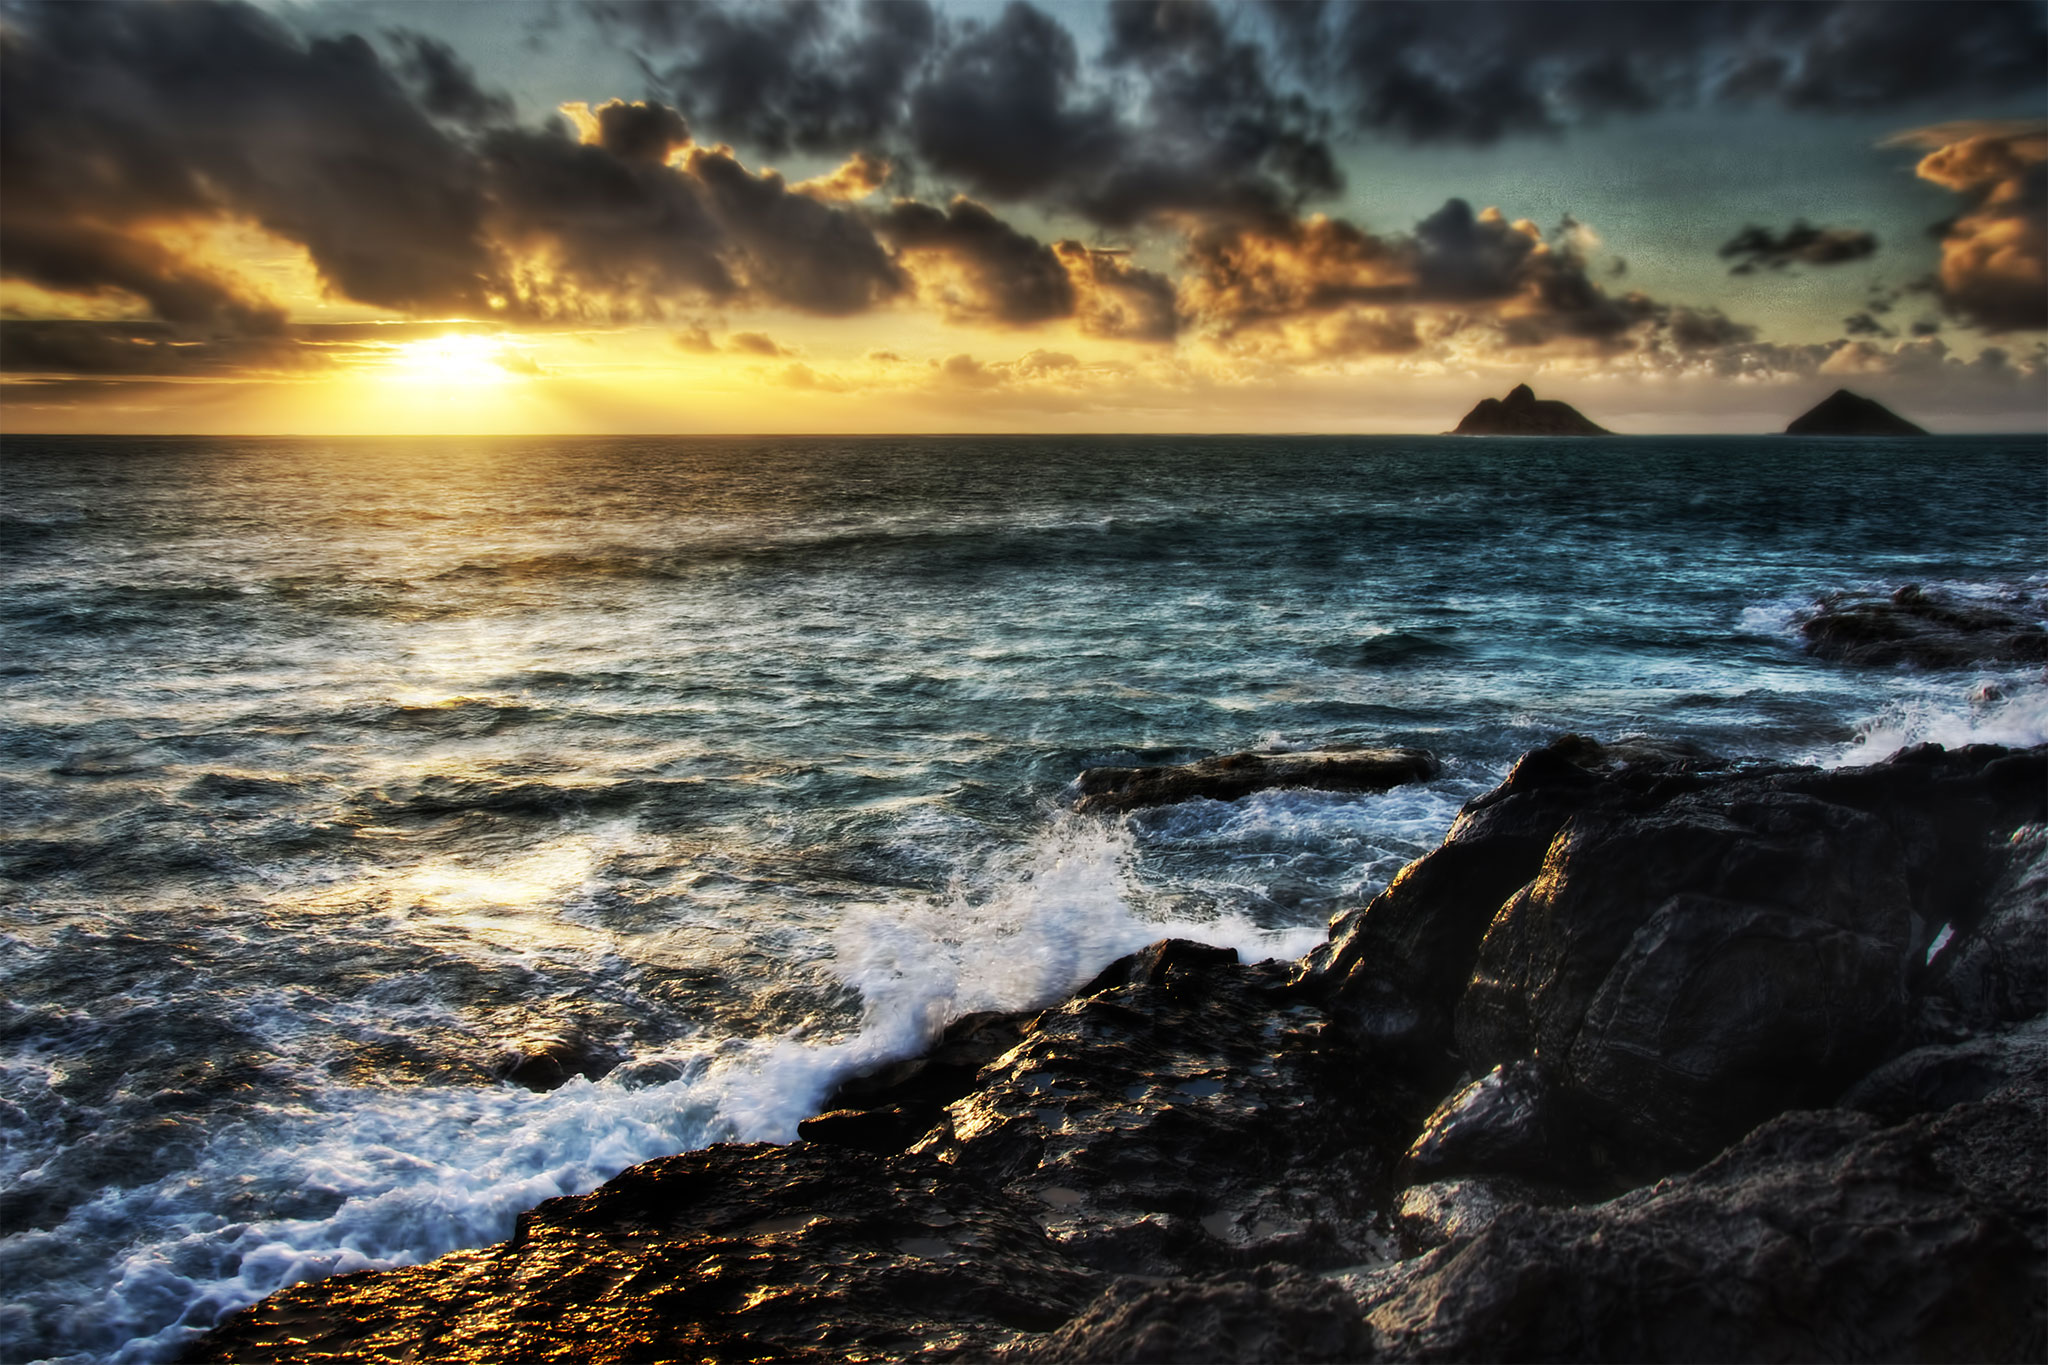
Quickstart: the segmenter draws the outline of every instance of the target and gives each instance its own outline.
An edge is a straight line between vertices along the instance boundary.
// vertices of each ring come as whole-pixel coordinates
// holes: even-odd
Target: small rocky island
[[[1880,403],[1843,389],[1838,390],[1789,424],[1785,434],[1833,436],[1911,436],[1928,434],[1925,429],[1896,415]]]
[[[1504,399],[1482,399],[1450,434],[1465,435],[1575,436],[1607,435],[1612,433],[1592,422],[1570,405],[1558,400],[1538,400],[1528,385],[1517,385]]]
[[[635,1166],[593,1193],[532,1208],[509,1241],[410,1267],[340,1276],[277,1293],[194,1341],[189,1361],[850,1361],[2042,1360],[2048,1345],[2048,749],[1919,746],[1869,766],[1829,769],[1729,760],[1681,743],[1565,737],[1523,756],[1499,787],[1468,804],[1447,836],[1299,961],[1244,964],[1229,950],[1169,939],[1112,964],[1065,1001],[1038,1012],[958,1019],[925,1055],[848,1082],[792,1144],[719,1145]],[[1375,788],[1425,777],[1434,765],[1413,751],[1338,751],[1094,772],[1068,795],[1112,810],[1281,781]]]

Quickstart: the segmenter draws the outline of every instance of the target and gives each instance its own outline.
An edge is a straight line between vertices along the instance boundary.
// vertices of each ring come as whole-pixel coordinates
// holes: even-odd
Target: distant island
[[[1553,436],[1605,435],[1612,433],[1592,422],[1568,404],[1558,400],[1538,400],[1529,385],[1515,386],[1504,400],[1485,398],[1467,414],[1451,434],[1460,435],[1530,435]]]
[[[1788,425],[1785,434],[1841,436],[1899,436],[1928,435],[1925,429],[1896,415],[1880,403],[1843,389],[1839,389]]]

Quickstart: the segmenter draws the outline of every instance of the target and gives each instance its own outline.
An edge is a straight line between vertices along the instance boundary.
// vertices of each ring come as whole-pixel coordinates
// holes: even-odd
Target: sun
[[[399,344],[393,348],[387,365],[395,376],[404,380],[443,387],[474,387],[509,383],[532,371],[532,361],[512,350],[503,338],[471,334],[453,334]]]

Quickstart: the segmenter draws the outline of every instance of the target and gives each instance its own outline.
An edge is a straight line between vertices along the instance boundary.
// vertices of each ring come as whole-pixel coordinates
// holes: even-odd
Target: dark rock
[[[1409,1186],[1401,1192],[1394,1206],[1395,1229],[1403,1256],[1412,1257],[1452,1242],[1468,1242],[1482,1232],[1504,1211],[1522,1205],[1572,1201],[1549,1198],[1535,1185],[1509,1177],[1455,1177]]]
[[[898,1359],[1057,1328],[1097,1295],[1104,1282],[1062,1256],[1029,1214],[979,1182],[955,1178],[928,1158],[899,1156],[886,1160],[842,1148],[718,1145],[634,1167],[589,1196],[548,1201],[523,1215],[511,1240],[420,1266],[337,1277],[285,1291],[234,1317],[199,1343],[187,1360],[224,1362],[593,1361]]]
[[[1948,1033],[1988,1028],[2036,1018],[2048,1012],[2048,828],[2027,825],[2012,835],[2005,870],[1984,901],[1988,907],[1979,921],[1958,936],[1953,925],[1941,926],[1955,936],[1930,946],[1931,965],[1923,988],[1936,1031]]]
[[[1030,1021],[913,1150],[884,1158],[838,1143],[716,1147],[634,1167],[588,1197],[551,1200],[524,1215],[511,1242],[420,1266],[297,1285],[228,1320],[189,1357],[204,1361],[978,1359],[1074,1320],[1125,1274],[1190,1281],[1159,1292],[1179,1335],[1148,1328],[1116,1298],[1100,1301],[1048,1360],[1133,1349],[1200,1352],[1198,1322],[1245,1358],[1354,1359],[1363,1340],[1358,1314],[1340,1294],[1288,1275],[1383,1258],[1391,1248],[1380,1216],[1390,1158],[1426,1105],[1340,1045],[1275,964],[1239,965],[1229,951],[1169,941],[1115,963],[1083,995]],[[1010,1027],[992,1015],[965,1031],[983,1040]]]
[[[806,1142],[843,1146],[883,1155],[903,1151],[922,1135],[928,1125],[902,1105],[884,1108],[831,1110],[803,1121],[798,1126],[799,1136]]]
[[[1537,399],[1528,385],[1518,385],[1502,400],[1484,399],[1464,417],[1451,434],[1470,435],[1514,435],[1581,436],[1611,434],[1562,401]]]
[[[1728,766],[1697,748],[1629,738],[1605,745],[1577,735],[1523,755],[1502,785],[1466,805],[1441,847],[1405,868],[1372,903],[1333,922],[1329,942],[1305,958],[1306,982],[1326,998],[1338,1024],[1382,1053],[1397,1051],[1443,1083],[1454,1073],[1452,1012],[1472,968],[1482,936],[1503,903],[1539,872],[1550,844],[1569,817],[1600,805],[1639,811],[1701,784],[1704,775]]]
[[[1961,668],[1975,665],[2048,662],[2048,631],[2039,619],[1961,602],[1908,584],[1888,596],[1836,593],[1819,599],[1815,613],[1800,624],[1810,652],[1821,658],[1862,666],[1912,666],[1928,668]]]
[[[1574,1103],[1556,1076],[1534,1058],[1526,1058],[1495,1068],[1442,1103],[1425,1121],[1422,1132],[1408,1148],[1400,1174],[1403,1182],[1428,1182],[1472,1172],[1592,1181],[1601,1174],[1600,1164],[1590,1159],[1587,1137],[1577,1119]]]
[[[592,1080],[602,1079],[622,1060],[614,1051],[573,1032],[523,1039],[514,1042],[494,1058],[488,1070],[496,1079],[510,1081],[536,1092],[552,1091],[579,1076]]]
[[[1912,436],[1929,434],[1924,429],[1899,417],[1881,404],[1843,389],[1839,389],[1787,425],[1786,434],[1799,435],[1848,436]]]
[[[1959,1104],[1975,1102],[2014,1082],[2029,1077],[2048,1080],[2048,1020],[2037,1020],[2009,1033],[1970,1038],[1960,1043],[1923,1046],[1891,1059],[1853,1086],[1841,1099],[1840,1106],[1875,1114],[1889,1122],[1899,1122],[1914,1114],[1937,1113]]]
[[[1034,1014],[979,1012],[953,1021],[925,1056],[895,1062],[842,1082],[827,1100],[827,1112],[799,1127],[800,1136],[815,1142],[836,1142],[872,1151],[901,1151],[910,1146],[939,1120],[945,1107],[971,1091],[982,1067],[1018,1044]]]
[[[1428,1104],[1329,1033],[1325,1013],[1287,987],[1286,970],[1277,964],[1238,965],[1229,951],[1168,941],[1112,965],[1076,998],[1039,1016],[1020,1045],[985,1069],[975,1091],[949,1108],[945,1122],[915,1148],[1038,1209],[1051,1237],[1078,1263],[1119,1275],[1202,1276],[1264,1263],[1316,1269],[1356,1263],[1382,1254],[1384,1237],[1376,1222],[1392,1157]]]
[[[1120,1279],[1086,1310],[1054,1334],[1024,1341],[1000,1354],[999,1360],[1034,1363],[1184,1362],[1195,1365],[1218,1361],[1259,1362],[1354,1362],[1371,1359],[1372,1335],[1356,1302],[1334,1282],[1297,1274],[1266,1275],[1248,1279],[1161,1282],[1134,1278]]]
[[[1200,798],[1227,801],[1272,788],[1304,788],[1348,792],[1375,792],[1436,776],[1438,762],[1426,751],[1404,748],[1332,748],[1323,750],[1288,753],[1239,752],[1172,767],[1103,767],[1087,769],[1075,780],[1075,809],[1084,813],[1117,813]]]
[[[201,1361],[722,1360],[2005,1359],[2048,1355],[2048,1023],[1985,1024],[2031,1001],[2035,978],[1990,967],[2036,942],[2048,750],[1916,747],[1865,769],[1738,768],[1682,747],[1569,738],[1525,756],[1498,790],[1468,805],[1452,835],[1295,969],[1173,939],[1113,963],[1065,1004],[1034,1015],[959,1020],[925,1057],[849,1081],[797,1144],[716,1147],[632,1168],[593,1194],[539,1205],[507,1243],[417,1266],[299,1285],[229,1319],[193,1349]],[[1600,1203],[1586,1200],[1712,1154],[1724,1134],[1737,1140],[1702,1168]],[[1415,1018],[1398,1028],[1373,1013],[1396,991]],[[1497,1070],[1445,1100],[1442,1091],[1462,1066]],[[1854,1108],[1780,1114],[1846,1094]]]
[[[2038,1083],[2009,1087],[1978,1103],[1887,1129],[1866,1114],[1797,1112],[1771,1121],[1699,1171],[1597,1206],[1561,1209],[1512,1208],[1497,1215],[1483,1230],[1383,1274],[1358,1278],[1381,1359],[1425,1361],[1886,1360],[2034,1360],[2042,1358],[2048,1312],[2042,1237],[2048,1226],[2048,1106]]]

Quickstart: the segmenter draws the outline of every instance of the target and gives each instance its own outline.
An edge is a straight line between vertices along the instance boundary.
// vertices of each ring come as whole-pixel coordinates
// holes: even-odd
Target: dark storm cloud
[[[526,307],[542,316],[638,316],[660,312],[673,300],[754,298],[831,316],[858,312],[905,291],[908,282],[866,225],[846,211],[792,191],[775,173],[753,174],[726,152],[686,146],[687,130],[678,112],[660,105],[612,103],[588,114],[600,137],[597,143],[577,142],[561,131],[500,130],[483,142],[497,233],[543,264],[549,277],[534,283],[522,297]]]
[[[855,312],[903,292],[908,282],[861,218],[743,167],[728,154],[695,148],[679,111],[652,101],[576,108],[588,140],[578,141],[562,127],[518,128],[443,44],[403,32],[388,36],[399,54],[390,67],[359,37],[301,41],[256,8],[207,0],[174,5],[113,1],[91,5],[32,5],[9,10],[0,52],[0,273],[64,294],[132,298],[209,346],[220,334],[276,335],[285,323],[280,307],[192,246],[192,227],[244,220],[304,249],[325,285],[340,297],[413,315],[533,318],[658,315],[687,300],[772,302],[826,315]]]
[[[584,10],[612,33],[628,37],[649,74],[708,134],[756,149],[908,154],[923,171],[988,201],[1040,200],[1119,228],[1170,212],[1272,216],[1341,187],[1322,111],[1299,93],[1282,93],[1271,79],[1267,48],[1232,35],[1219,12],[1205,3],[1122,2],[1110,8],[1111,39],[1099,70],[1060,20],[1028,3],[1012,3],[988,19],[941,22],[924,3],[836,5],[805,2],[786,5],[611,3]]]
[[[930,167],[995,198],[1012,199],[1051,191],[1069,182],[1091,180],[1112,166],[1124,144],[1115,112],[1107,98],[1080,89],[1080,62],[1074,38],[1055,20],[1027,4],[1011,3],[994,23],[977,27],[951,46],[935,74],[912,94],[909,131],[919,153]]]
[[[1874,234],[1862,229],[1813,226],[1799,220],[1781,234],[1756,225],[1747,225],[1717,251],[1720,258],[1737,261],[1729,273],[1748,274],[1763,266],[1778,271],[1795,264],[1834,265],[1867,258],[1877,250],[1878,242]]]
[[[502,94],[483,90],[472,71],[444,41],[407,30],[393,30],[387,37],[399,53],[398,70],[410,81],[422,105],[430,114],[462,124],[475,125],[510,122],[513,115],[512,101]]]
[[[777,4],[733,5],[616,0],[587,7],[583,13],[631,42],[652,77],[682,109],[718,134],[774,155],[789,150],[839,150],[880,141],[900,125],[907,88],[938,35],[937,18],[924,0],[870,0],[859,7],[805,0]]]
[[[473,169],[458,147],[426,117],[365,41],[352,36],[300,45],[269,17],[248,6],[199,1],[177,5],[122,3],[29,6],[15,11],[0,38],[0,195],[6,203],[0,265],[12,276],[70,292],[123,291],[143,297],[167,319],[193,307],[247,311],[250,300],[221,298],[208,305],[205,272],[152,241],[148,226],[183,219],[243,216],[306,248],[325,280],[349,298],[400,309],[461,309],[479,304],[490,268]]]
[[[1419,0],[1374,0],[1356,4],[1274,3],[1263,8],[1283,47],[1309,79],[1359,126],[1418,141],[1488,143],[1519,134],[1553,132],[1578,120],[1700,104],[1771,102],[1800,111],[1890,109],[1936,99],[1980,99],[2039,89],[2048,78],[2048,24],[2033,0],[1960,0],[1956,3],[1785,3],[1780,0],[1718,0],[1660,5],[1614,0],[1545,5],[1499,0],[1440,5]]]
[[[1065,266],[1052,248],[1003,222],[982,205],[957,197],[944,212],[925,204],[903,200],[875,218],[876,230],[900,252],[936,259],[947,267],[934,282],[937,299],[948,314],[961,319],[991,321],[1009,325],[1028,325],[1073,315],[1077,296]]]
[[[126,375],[170,377],[218,375],[256,370],[299,371],[328,363],[320,349],[303,347],[293,338],[280,334],[251,336],[232,333],[204,337],[168,323],[144,321],[50,320],[9,319],[0,329],[0,372],[79,376]]]

